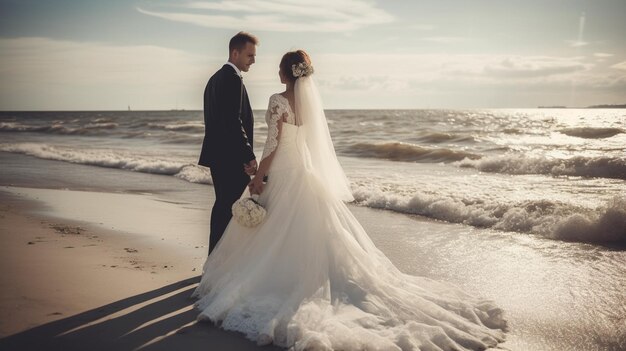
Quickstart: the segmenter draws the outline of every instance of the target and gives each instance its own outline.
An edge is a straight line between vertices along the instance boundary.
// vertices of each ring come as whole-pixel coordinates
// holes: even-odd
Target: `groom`
[[[258,40],[254,35],[239,31],[229,42],[229,58],[227,63],[211,77],[204,91],[204,112],[205,134],[198,164],[203,166],[210,167],[216,198],[211,215],[209,249],[209,255],[221,238],[232,216],[231,209],[234,202],[239,199],[250,180],[250,176],[256,173],[257,164],[253,149],[253,115],[246,89],[243,83],[241,72],[247,72],[252,64],[255,63],[256,47]]]

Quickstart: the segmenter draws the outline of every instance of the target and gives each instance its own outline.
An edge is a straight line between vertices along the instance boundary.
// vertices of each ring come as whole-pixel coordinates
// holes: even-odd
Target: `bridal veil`
[[[338,161],[331,138],[320,95],[313,76],[304,76],[297,79],[295,85],[295,104],[296,124],[302,125],[300,138],[302,136],[310,152],[311,162],[312,167],[311,172],[316,175],[329,192],[341,200],[349,202],[353,200],[349,181]]]

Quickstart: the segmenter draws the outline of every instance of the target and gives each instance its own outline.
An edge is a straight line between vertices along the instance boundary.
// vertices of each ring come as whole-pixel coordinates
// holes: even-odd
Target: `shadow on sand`
[[[197,313],[193,307],[194,300],[189,298],[195,286],[200,280],[199,276],[184,280],[147,292],[120,300],[76,315],[61,319],[0,339],[0,350],[44,350],[48,351],[57,350],[69,351],[78,350],[114,350],[118,351],[133,350],[155,351],[160,350],[183,350],[187,351],[204,350],[261,350],[266,351],[283,350],[274,346],[258,347],[239,333],[225,331],[209,323],[195,323]]]

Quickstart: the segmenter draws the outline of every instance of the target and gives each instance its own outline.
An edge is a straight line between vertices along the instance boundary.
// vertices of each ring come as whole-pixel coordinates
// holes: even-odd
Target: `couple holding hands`
[[[201,282],[193,293],[199,321],[211,321],[226,329],[240,332],[260,345],[272,344],[296,350],[481,350],[502,343],[506,326],[502,310],[489,301],[476,298],[449,284],[400,272],[374,244],[345,203],[353,200],[349,182],[335,154],[322,103],[313,75],[314,69],[309,55],[301,50],[286,53],[279,64],[279,77],[287,90],[271,96],[265,118],[268,125],[268,134],[261,160],[258,165],[253,150],[253,114],[241,75],[255,63],[257,38],[241,31],[230,40],[228,62],[210,78],[204,93],[205,134],[199,164],[210,167],[216,198],[211,215],[209,255],[204,265]],[[252,194],[259,194],[258,202],[268,211],[263,222],[251,229],[232,220],[231,207],[242,195],[247,186]]]

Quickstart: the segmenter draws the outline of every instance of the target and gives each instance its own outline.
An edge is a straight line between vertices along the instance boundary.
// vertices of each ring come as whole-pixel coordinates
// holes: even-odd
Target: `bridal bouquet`
[[[254,227],[262,222],[266,214],[266,210],[257,202],[258,198],[258,195],[251,195],[253,196],[240,199],[235,202],[232,207],[232,211],[233,217],[237,222],[243,226],[248,227]]]

